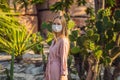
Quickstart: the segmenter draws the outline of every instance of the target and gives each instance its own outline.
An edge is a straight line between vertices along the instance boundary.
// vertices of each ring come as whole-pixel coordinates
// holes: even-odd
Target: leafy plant
[[[56,12],[60,10],[63,11],[65,11],[65,9],[69,9],[71,5],[72,5],[74,1],[72,0],[62,0],[58,2],[57,2],[50,7],[51,10]]]
[[[84,0],[77,0],[78,6],[85,5],[87,2]]]
[[[29,33],[26,29],[25,26],[21,25],[18,21],[17,19],[12,16],[8,16],[2,12],[0,15],[0,51],[6,52],[6,53],[10,54],[12,58],[11,62],[10,75],[10,80],[13,80],[13,73],[14,67],[13,69],[14,65],[14,58],[18,56],[20,56],[24,53],[25,53],[26,50],[29,50],[34,46],[39,43],[41,42],[37,42],[37,41],[33,43],[32,43],[31,39],[32,40],[36,39],[36,37],[32,38],[34,37],[31,38],[33,28]]]
[[[0,0],[0,9],[4,12],[9,12],[10,10],[8,0]]]
[[[74,21],[70,19],[71,20],[69,20],[67,25],[69,30],[72,30],[75,26],[75,22]]]
[[[57,2],[51,6],[50,5],[50,10],[54,12],[62,11],[65,12],[64,15],[67,23],[70,19],[69,8],[70,10],[71,6],[76,2],[73,0],[61,0]],[[84,0],[77,0],[77,3],[79,7],[81,4],[85,5],[86,3],[86,1]]]
[[[32,0],[31,3],[34,4],[39,4],[44,2],[44,0]]]
[[[115,0],[105,0],[105,4],[109,7],[112,7],[116,5],[116,4]]]
[[[118,58],[120,55],[120,41],[119,43],[120,37],[119,38],[120,32],[120,25],[119,27],[120,22],[120,18],[119,13],[120,15],[120,10],[116,10],[114,13],[114,15],[111,15],[111,8],[101,9],[99,8],[104,8],[103,4],[96,4],[96,7],[94,7],[98,10],[94,10],[98,13],[95,16],[93,8],[87,8],[86,12],[90,15],[90,16],[86,22],[87,23],[85,32],[87,33],[81,36],[79,33],[81,31],[73,30],[72,28],[74,27],[70,27],[70,33],[69,37],[71,45],[70,53],[74,56],[75,59],[77,64],[75,64],[79,66],[79,69],[77,68],[79,76],[81,80],[88,79],[95,80],[99,78],[100,74],[100,70],[101,65],[104,66],[105,69],[111,67],[114,60]],[[71,23],[68,22],[70,19],[69,10],[74,1],[72,0],[62,0],[58,2],[51,6],[51,10],[55,12],[59,11],[60,10],[65,12],[66,21],[67,21],[68,25],[73,23],[69,22]],[[110,0],[104,3],[107,4],[111,6],[114,6],[115,4],[114,0]],[[77,0],[79,6],[80,5],[82,4],[85,5],[85,0]],[[95,2],[98,2],[98,0],[95,0]],[[99,1],[103,3],[105,2],[103,1]],[[86,67],[87,67],[87,69],[83,68]],[[84,74],[87,72],[87,75]],[[82,73],[80,72],[81,70],[82,72]],[[88,66],[89,64],[89,68]],[[82,70],[83,69],[85,70]],[[86,77],[83,77],[84,76]]]
[[[42,27],[41,27],[43,30],[46,29],[51,32],[52,32],[52,27],[51,29],[52,25],[51,27],[52,23],[53,22],[47,23],[48,22],[43,22],[42,25]]]
[[[19,10],[25,8],[25,12],[27,12],[28,6],[32,4],[39,4],[44,2],[44,0],[13,0],[14,8],[16,12],[17,10],[17,6],[19,3],[20,7],[18,8]]]
[[[38,43],[34,46],[32,48],[33,51],[38,54],[42,53],[43,47],[43,43],[42,45],[43,40],[42,35],[41,37],[40,32],[36,32],[38,33],[33,33],[31,37],[32,39],[32,43],[40,42]]]
[[[52,23],[53,22],[43,22],[42,25],[42,29],[45,30],[46,30],[46,35],[47,39],[46,37],[45,42],[47,42],[48,45],[50,45],[52,41],[54,36],[52,32],[52,25],[51,27]]]

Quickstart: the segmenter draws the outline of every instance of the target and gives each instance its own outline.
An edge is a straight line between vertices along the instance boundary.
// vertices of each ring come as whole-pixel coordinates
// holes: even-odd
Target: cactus
[[[114,14],[114,16],[110,17],[111,13],[110,8],[103,10],[99,10],[98,14],[96,16],[96,21],[95,19],[92,25],[90,22],[91,21],[87,21],[89,25],[85,25],[87,26],[91,26],[92,27],[87,27],[86,32],[87,33],[82,36],[78,35],[76,37],[76,32],[71,32],[74,34],[69,36],[73,36],[71,37],[70,38],[71,42],[75,42],[77,44],[75,45],[71,48],[71,53],[74,55],[79,54],[79,53],[84,55],[81,56],[85,57],[83,56],[89,56],[91,61],[96,63],[94,65],[93,63],[94,71],[95,69],[97,75],[99,74],[98,67],[100,67],[100,64],[104,64],[104,67],[111,66],[115,59],[119,57],[120,55],[120,45],[117,45],[116,41],[120,38],[119,36],[118,38],[118,36],[120,32],[120,18],[119,13],[120,15],[120,10],[116,10]]]

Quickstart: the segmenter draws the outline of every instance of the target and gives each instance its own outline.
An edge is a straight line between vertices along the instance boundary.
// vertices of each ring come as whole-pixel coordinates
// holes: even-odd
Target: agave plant
[[[11,67],[10,74],[11,74],[10,76],[11,80],[13,80],[13,73],[14,59],[15,57],[20,56],[24,53],[25,53],[26,50],[29,50],[38,43],[41,43],[39,42],[33,42],[31,41],[36,39],[36,37],[31,37],[33,28],[32,30],[28,32],[26,28],[24,27],[26,26],[21,25],[18,21],[18,20],[11,16],[7,16],[6,14],[2,13],[0,15],[0,51],[2,51],[7,53],[11,55],[12,59],[11,63]]]
[[[0,48],[1,50],[6,52],[10,54],[12,53],[10,52],[14,50],[15,54],[15,56],[18,56],[23,54],[25,50],[31,49],[29,48],[31,47],[35,44],[31,44],[31,41],[32,29],[29,33],[26,29],[25,26],[23,26],[19,23],[12,17],[7,16],[3,15],[1,15],[0,18]]]
[[[5,12],[9,12],[10,10],[8,0],[0,0],[0,9]]]

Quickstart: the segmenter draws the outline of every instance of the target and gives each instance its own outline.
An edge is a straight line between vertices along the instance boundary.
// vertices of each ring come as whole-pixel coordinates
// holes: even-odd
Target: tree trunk
[[[120,57],[119,57],[116,59],[115,60],[113,63],[113,65],[115,68],[113,72],[113,80],[117,80],[116,79],[120,74]]]
[[[87,75],[86,80],[97,80],[98,73],[97,69],[98,71],[98,63],[94,57],[95,56],[91,55],[88,57],[89,67],[89,69]]]
[[[91,64],[89,64],[89,68],[88,73],[86,79],[87,80],[92,80],[93,72],[92,73],[92,68]]]
[[[85,73],[85,68],[86,66],[84,64],[85,62],[83,56],[78,53],[79,54],[75,54],[74,57],[75,65],[77,72],[78,70],[78,75],[80,79],[81,80],[85,80],[85,76],[84,71]],[[87,68],[88,68],[89,67],[87,67]]]
[[[102,8],[103,10],[105,7],[105,0],[94,0],[95,8],[95,12],[97,15],[98,10]]]
[[[42,23],[41,18],[39,14],[39,7],[38,9],[39,5],[40,4],[36,4],[37,17],[38,25],[38,31],[41,31],[41,25]]]
[[[113,80],[112,77],[111,68],[112,67],[109,66],[105,67],[103,79],[106,80]]]

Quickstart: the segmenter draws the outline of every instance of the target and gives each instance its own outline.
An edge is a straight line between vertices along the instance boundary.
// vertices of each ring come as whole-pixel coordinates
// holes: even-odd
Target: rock
[[[34,53],[33,58],[42,58],[42,55],[36,54],[35,55]]]
[[[2,69],[1,71],[0,69],[0,74],[4,74],[5,70],[6,69]]]
[[[30,53],[27,53],[22,56],[23,60],[22,59],[20,63],[14,62],[14,80],[43,80],[43,68],[44,66],[42,62],[42,55]],[[7,77],[5,73],[5,69],[6,67],[9,71],[10,70],[11,62],[12,61],[4,60],[2,61],[0,61],[0,72],[3,72],[1,73],[0,74],[0,80],[7,80]],[[4,57],[5,56],[6,58],[6,55],[2,55],[2,56],[0,54],[1,57]]]
[[[25,67],[22,66],[24,65],[18,64],[15,63],[14,66],[14,72],[17,73],[21,72],[25,70]],[[5,66],[4,64],[4,70],[6,67],[9,71],[10,69],[11,64],[9,62],[9,64]]]
[[[14,71],[15,73],[18,73],[24,70],[23,69],[25,70],[24,68],[22,68],[22,65],[19,64],[16,64],[14,65]],[[22,69],[22,70],[21,70]]]
[[[120,80],[120,75],[119,75],[116,80]]]
[[[15,77],[14,80],[27,80],[23,77]]]
[[[72,79],[75,80],[79,80],[79,79],[78,75],[74,74],[71,74]]]
[[[43,73],[43,64],[42,66],[31,69],[31,74],[33,75],[37,75]]]
[[[0,70],[2,70],[3,69],[3,65],[1,63],[0,65]]]
[[[34,53],[33,51],[30,51],[22,55],[22,58],[25,59],[31,59],[33,57]]]
[[[30,63],[32,61],[42,61],[42,55],[36,54],[31,54],[27,53],[22,56],[24,62]]]
[[[4,52],[0,52],[0,55],[8,55],[8,54]]]
[[[43,65],[39,67],[35,67],[35,65],[33,64],[31,64],[27,67],[26,68],[25,73],[35,75],[44,73],[43,72]]]
[[[1,65],[5,68],[11,63],[7,61],[3,61],[5,62],[0,62]]]
[[[34,76],[30,74],[20,73],[15,73],[14,76],[15,76],[15,80],[35,80]]]
[[[25,73],[30,74],[31,74],[31,70],[36,67],[35,66],[34,64],[31,64],[26,68]]]
[[[39,75],[38,77],[37,75],[35,80],[45,80],[43,78],[44,76],[43,75]]]
[[[10,69],[11,64],[9,64],[4,68],[7,68],[9,71]]]
[[[43,80],[44,75],[43,77],[43,75],[39,75],[35,76],[31,74],[21,73],[14,73],[14,80]],[[0,80],[7,80],[7,76],[5,75],[0,75]]]
[[[0,75],[0,80],[6,80],[8,78],[4,75]]]
[[[23,56],[23,59],[31,59],[32,58],[32,54],[26,53],[27,54],[23,54],[22,58]]]
[[[15,80],[43,80],[43,77],[45,76],[41,75],[34,76],[30,74],[20,73],[15,73],[14,76],[15,76]]]
[[[4,61],[11,60],[11,56],[9,55],[0,55],[0,61]]]
[[[32,51],[27,51],[28,54],[35,54],[34,51],[30,50]]]

